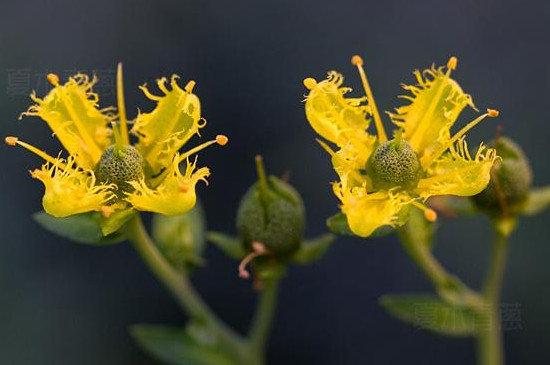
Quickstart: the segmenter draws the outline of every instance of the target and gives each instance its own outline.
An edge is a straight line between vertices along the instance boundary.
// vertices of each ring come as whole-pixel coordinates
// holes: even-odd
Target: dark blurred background
[[[291,173],[291,182],[302,192],[308,211],[308,236],[325,232],[324,219],[338,210],[328,182],[336,179],[326,155],[315,142],[315,137],[304,116],[302,79],[308,75],[321,79],[329,69],[343,71],[348,84],[359,90],[359,79],[349,60],[354,53],[363,55],[379,106],[388,111],[398,104],[399,82],[413,82],[413,68],[426,68],[433,62],[443,65],[452,54],[460,59],[455,76],[480,108],[493,107],[501,110],[499,121],[489,120],[469,136],[473,143],[493,138],[497,122],[524,147],[533,164],[536,184],[550,183],[548,136],[550,129],[545,108],[550,98],[550,21],[550,4],[545,1],[289,1],[107,1],[81,2],[56,0],[47,2],[3,1],[0,19],[0,136],[16,135],[55,154],[61,149],[45,124],[35,118],[16,119],[31,104],[27,94],[35,88],[40,96],[46,92],[45,73],[55,72],[64,77],[77,71],[96,72],[101,79],[102,106],[114,104],[113,79],[116,62],[124,61],[127,104],[131,117],[139,107],[146,112],[153,106],[136,87],[144,82],[152,84],[156,78],[176,72],[185,80],[194,79],[209,124],[202,132],[206,139],[223,132],[231,138],[228,147],[212,148],[200,154],[200,163],[213,169],[209,187],[199,186],[211,229],[234,232],[234,213],[240,197],[255,178],[252,156],[262,153],[271,174]],[[100,248],[72,243],[46,232],[30,219],[31,214],[41,208],[42,185],[26,172],[42,163],[35,155],[0,145],[0,363],[5,364],[154,364],[131,340],[126,330],[133,322],[183,324],[186,318],[164,288],[153,278],[127,243]],[[473,341],[440,338],[400,323],[387,316],[377,304],[378,296],[392,292],[428,292],[431,287],[405,255],[394,236],[369,240],[340,238],[322,261],[310,267],[293,267],[285,280],[269,349],[269,364],[472,364],[475,360]],[[520,307],[521,329],[505,331],[508,364],[549,364],[550,316],[548,223],[549,213],[523,221],[513,237],[502,302]],[[247,329],[256,298],[249,282],[237,279],[235,263],[210,246],[206,253],[208,267],[197,272],[193,281],[215,311],[241,332]],[[488,219],[473,217],[442,221],[436,253],[444,264],[474,287],[478,287],[487,264],[491,235]],[[474,113],[465,113],[458,124],[464,124]]]

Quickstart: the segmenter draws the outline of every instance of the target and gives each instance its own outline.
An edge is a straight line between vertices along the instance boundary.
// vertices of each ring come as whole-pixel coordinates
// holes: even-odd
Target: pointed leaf
[[[388,314],[404,322],[419,328],[425,329],[439,334],[454,337],[463,337],[472,336],[476,333],[476,329],[482,329],[484,324],[469,308],[458,306],[454,306],[442,301],[433,295],[385,295],[380,298],[379,303]]]
[[[550,186],[543,187],[537,188],[532,189],[530,193],[526,204],[524,208],[523,213],[530,216],[539,214],[546,210],[550,207]]]
[[[133,218],[134,218],[137,213],[134,209],[130,208],[125,209],[121,209],[114,212],[107,218],[100,216],[99,221],[102,232],[102,234],[106,236],[114,233],[120,230],[121,227]]]
[[[97,245],[106,245],[120,242],[124,240],[123,234],[115,233],[104,236],[102,232],[97,213],[86,213],[74,215],[68,217],[62,218],[53,217],[42,211],[34,214],[33,219],[41,225],[45,229],[60,236],[71,240],[78,243]]]
[[[181,328],[157,325],[149,325],[142,324],[132,326],[130,331],[134,339],[140,346],[145,351],[155,358],[172,365],[237,365],[238,363],[227,354],[214,344],[212,345],[205,345],[189,334],[187,328]]]
[[[328,249],[332,242],[336,239],[335,235],[331,234],[324,234],[324,235],[307,241],[303,243],[298,251],[293,255],[292,260],[294,263],[301,264],[308,264],[317,261],[322,258],[325,253]]]
[[[246,254],[242,242],[238,238],[234,237],[218,232],[208,232],[207,237],[208,241],[212,243],[216,246],[227,255],[232,258],[241,260]]]
[[[354,236],[354,235],[350,228],[348,224],[346,215],[342,213],[337,213],[327,219],[326,224],[330,231],[336,234],[343,235],[349,235]]]

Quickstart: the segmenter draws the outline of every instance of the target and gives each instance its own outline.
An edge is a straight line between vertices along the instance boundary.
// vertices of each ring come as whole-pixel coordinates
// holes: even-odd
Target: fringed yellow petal
[[[425,199],[434,195],[446,195],[471,196],[480,193],[488,184],[490,180],[490,172],[494,162],[498,157],[495,149],[487,149],[482,143],[473,159],[470,155],[464,138],[461,138],[453,148],[439,159],[434,162],[427,172],[427,177],[420,180],[415,191],[420,196]]]
[[[136,190],[127,196],[126,200],[137,210],[154,212],[169,216],[184,214],[193,208],[196,202],[195,185],[201,180],[205,182],[210,173],[208,168],[204,167],[195,171],[196,167],[196,161],[193,163],[187,162],[185,174],[182,175],[179,168],[179,155],[176,155],[164,180],[154,189],[147,186],[144,180],[131,182],[130,183]]]
[[[191,80],[184,89],[180,88],[176,81],[179,76],[173,75],[170,81],[171,91],[166,86],[166,78],[159,79],[156,84],[165,95],[159,96],[152,95],[145,85],[140,87],[148,98],[157,102],[155,109],[151,113],[140,113],[132,130],[139,138],[137,148],[153,169],[155,175],[169,166],[175,153],[195,134],[206,124],[201,118],[200,102],[197,96],[191,92],[195,83]]]
[[[470,95],[464,93],[462,89],[456,81],[450,78],[450,72],[453,67],[448,66],[446,73],[442,67],[438,68],[433,67],[422,72],[416,70],[415,74],[418,84],[414,86],[404,85],[403,88],[412,94],[401,97],[411,101],[410,104],[397,108],[395,114],[390,114],[393,122],[404,130],[403,137],[420,157],[432,150],[449,139],[450,129],[463,109],[468,105],[475,109]]]
[[[359,133],[365,134],[365,130],[368,128],[370,121],[367,116],[371,109],[366,104],[367,98],[347,98],[343,95],[352,90],[349,88],[341,87],[343,80],[343,76],[335,71],[329,73],[327,79],[318,83],[312,79],[307,79],[303,82],[310,90],[305,102],[306,116],[313,129],[321,136],[331,142],[338,144],[339,146],[346,145],[348,141]]]
[[[64,217],[76,214],[94,211],[101,211],[104,206],[116,196],[112,193],[113,185],[96,185],[96,179],[93,171],[89,170],[85,171],[76,169],[75,162],[75,157],[71,156],[65,161],[59,160],[59,164],[53,164],[47,163],[43,165],[41,169],[37,169],[31,172],[33,178],[40,180],[45,185],[45,193],[43,199],[43,206],[45,211],[49,214],[56,217]]]
[[[42,100],[33,93],[30,97],[37,103],[31,107],[23,115],[37,116],[46,121],[54,133],[70,154],[76,156],[78,165],[84,169],[93,169],[100,158],[104,149],[109,146],[111,132],[108,126],[111,120],[110,116],[101,112],[97,107],[98,95],[92,92],[92,88],[96,81],[94,77],[91,81],[87,75],[78,74],[70,78],[64,85],[59,85],[56,75],[50,74],[47,79],[55,86]]]
[[[334,183],[333,188],[336,196],[340,199],[342,203],[341,207],[342,213],[346,215],[349,227],[354,234],[361,237],[368,237],[377,229],[384,226],[396,226],[399,222],[399,214],[404,205],[410,200],[405,194],[401,194],[390,191],[380,191],[373,193],[367,193],[365,187],[361,187],[347,188],[343,183]]]

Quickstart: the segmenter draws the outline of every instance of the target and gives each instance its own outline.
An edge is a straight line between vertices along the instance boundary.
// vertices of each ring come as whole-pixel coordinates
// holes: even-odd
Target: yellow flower
[[[399,97],[411,102],[396,109],[395,113],[388,113],[392,121],[398,128],[394,133],[394,139],[388,140],[363,67],[363,60],[358,56],[354,56],[351,61],[358,69],[366,96],[361,98],[348,98],[344,95],[352,89],[342,87],[343,77],[336,72],[330,72],[326,80],[319,82],[312,78],[305,78],[304,85],[310,90],[305,103],[306,116],[314,130],[322,137],[335,145],[335,150],[325,142],[319,141],[322,147],[331,155],[334,168],[340,181],[333,184],[334,193],[341,202],[341,210],[346,216],[349,227],[357,236],[368,237],[377,229],[384,226],[396,227],[406,222],[408,207],[415,206],[423,210],[427,219],[435,221],[437,214],[423,204],[430,197],[436,195],[472,196],[482,191],[490,181],[490,170],[497,156],[495,149],[487,149],[482,143],[472,158],[465,139],[466,133],[485,118],[498,116],[498,111],[490,109],[454,134],[450,131],[465,106],[475,107],[472,100],[451,77],[451,71],[456,70],[457,58],[451,57],[446,66],[414,72],[417,84],[402,86],[410,93]],[[367,132],[373,118],[377,134]]]
[[[156,102],[156,107],[149,113],[139,113],[129,132],[124,100],[121,63],[117,75],[118,114],[114,107],[98,109],[98,95],[91,90],[97,80],[82,74],[75,75],[62,85],[56,75],[50,74],[46,77],[54,87],[44,98],[38,98],[34,93],[30,96],[35,103],[23,115],[38,116],[47,123],[68,153],[68,158],[54,157],[15,137],[6,137],[6,144],[13,146],[19,145],[38,155],[46,161],[42,167],[31,172],[32,177],[41,181],[45,187],[43,206],[47,213],[56,217],[64,217],[85,212],[101,212],[105,221],[114,214],[127,217],[132,210],[150,211],[167,215],[184,214],[196,204],[195,184],[209,175],[209,170],[205,167],[196,170],[196,157],[194,163],[189,163],[189,157],[212,144],[226,145],[227,137],[221,135],[182,154],[178,152],[206,123],[201,117],[199,98],[192,92],[195,84],[192,80],[182,89],[177,83],[177,75],[172,76],[168,88],[166,77],[156,82],[163,95],[159,96],[153,95],[144,84],[141,88],[146,97]],[[184,174],[180,170],[180,164],[187,160]],[[131,143],[131,139],[137,141],[134,147]]]

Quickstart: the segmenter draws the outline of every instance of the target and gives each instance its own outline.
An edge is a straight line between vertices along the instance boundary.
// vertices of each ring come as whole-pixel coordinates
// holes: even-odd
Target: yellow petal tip
[[[357,66],[362,66],[364,62],[363,61],[362,57],[358,55],[354,55],[351,59],[351,61],[352,65]]]
[[[52,73],[49,73],[47,76],[47,80],[53,85],[55,86],[59,84],[59,78],[56,74]]]
[[[303,80],[303,82],[304,86],[308,89],[311,90],[317,85],[317,81],[313,78],[307,78]]]
[[[222,146],[226,145],[228,142],[228,137],[220,134],[216,136],[216,143]]]
[[[5,137],[5,143],[10,146],[15,146],[17,144],[18,140],[18,138],[17,137],[9,136],[7,137]]]
[[[499,111],[494,109],[487,109],[487,115],[490,117],[498,117],[499,115]]]
[[[454,56],[450,58],[447,64],[448,69],[453,70],[455,70],[457,67],[458,59]]]
[[[186,84],[185,88],[184,88],[187,93],[191,93],[193,90],[196,84],[196,82],[192,80]]]

